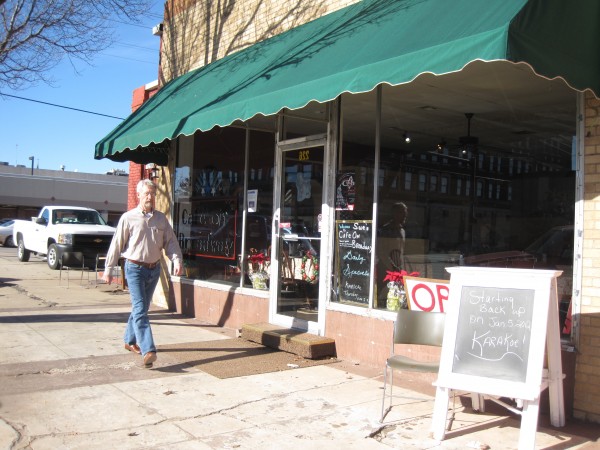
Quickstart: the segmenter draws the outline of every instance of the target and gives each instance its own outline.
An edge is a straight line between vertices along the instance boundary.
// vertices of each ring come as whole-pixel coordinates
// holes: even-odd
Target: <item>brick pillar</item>
[[[600,269],[600,100],[588,92],[585,96],[584,179],[584,234],[580,326],[579,343],[575,376],[574,409],[574,416],[583,420],[600,423],[600,379],[597,375],[600,371],[600,279],[597,274]]]
[[[129,166],[128,193],[127,209],[129,210],[134,208],[138,203],[138,199],[136,193],[136,188],[139,181],[144,178],[144,165],[136,163],[130,161]]]
[[[136,188],[139,181],[145,177],[146,173],[144,165],[138,163],[130,162],[129,166],[128,193],[127,210],[134,208],[138,203],[136,192]],[[132,112],[136,111],[141,105],[157,92],[157,88],[147,89],[145,85],[133,90],[133,92],[131,108]]]

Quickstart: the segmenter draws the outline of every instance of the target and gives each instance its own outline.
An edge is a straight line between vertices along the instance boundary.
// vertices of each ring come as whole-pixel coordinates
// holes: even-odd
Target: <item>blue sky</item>
[[[150,15],[134,26],[115,22],[115,45],[96,56],[92,66],[77,62],[78,75],[68,61],[64,61],[49,74],[55,79],[54,87],[43,84],[17,91],[2,89],[4,93],[48,103],[124,118],[130,114],[133,90],[157,79],[159,37],[152,34],[152,27],[161,22],[164,1],[156,0]],[[34,168],[58,170],[63,164],[66,171],[102,173],[114,168],[128,171],[128,163],[116,163],[106,159],[98,160],[93,159],[95,144],[119,124],[121,120],[71,110],[4,96],[0,96],[0,162],[6,162],[12,166],[19,164],[31,167],[30,155],[34,157]]]

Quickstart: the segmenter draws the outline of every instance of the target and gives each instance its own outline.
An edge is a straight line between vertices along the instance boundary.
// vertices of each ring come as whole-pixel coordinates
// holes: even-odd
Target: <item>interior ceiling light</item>
[[[445,140],[443,138],[436,146],[436,151],[439,153],[441,153],[447,149],[447,144]]]

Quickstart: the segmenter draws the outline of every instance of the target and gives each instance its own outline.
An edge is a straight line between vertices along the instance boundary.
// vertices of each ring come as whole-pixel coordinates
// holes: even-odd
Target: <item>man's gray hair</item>
[[[143,179],[138,182],[136,189],[136,190],[139,195],[142,191],[144,186],[148,186],[148,187],[153,189],[156,190],[156,186],[154,182],[153,182],[149,179]]]

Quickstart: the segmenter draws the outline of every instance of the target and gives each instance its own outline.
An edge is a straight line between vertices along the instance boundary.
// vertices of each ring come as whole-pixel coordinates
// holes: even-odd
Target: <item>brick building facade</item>
[[[206,3],[189,0],[173,1],[166,3],[161,49],[159,86],[177,77],[262,41],[267,38],[352,4],[357,1],[297,1],[291,9],[290,2],[278,0],[263,2],[252,0],[233,2],[230,9],[206,11]],[[583,170],[579,171],[578,183],[582,182],[582,205],[571,205],[576,212],[581,208],[582,239],[581,266],[573,281],[573,290],[578,301],[573,310],[574,332],[571,343],[576,347],[573,410],[574,417],[600,423],[600,380],[594,375],[600,368],[600,284],[596,276],[600,261],[597,238],[600,184],[597,178],[600,173],[600,100],[590,91],[584,93],[583,122]],[[176,295],[178,311],[220,324],[237,328],[247,321],[268,320],[268,299],[264,293],[253,294],[243,289],[233,296],[229,290],[219,289],[213,285],[199,287],[198,280],[181,281],[173,288],[166,279],[162,281],[162,301],[166,306]],[[388,353],[388,340],[393,322],[384,316],[354,315],[345,310],[332,310],[327,313],[327,335],[336,338],[338,355],[351,360],[360,360],[369,365],[380,366]],[[168,165],[162,168],[159,184],[163,196],[158,200],[161,210],[174,213],[173,179],[176,175],[176,151],[172,149]],[[130,163],[129,206],[136,204],[135,185],[143,177],[149,176],[144,165]],[[156,91],[145,88],[135,91],[132,109],[136,109]],[[359,338],[355,330],[363,330]],[[223,311],[227,311],[227,318],[223,319]]]
[[[261,1],[249,0],[222,2],[198,2],[187,0],[171,0],[166,3],[161,60],[161,84],[192,70],[212,62],[234,52],[241,50],[275,35],[352,4],[358,0],[273,0]]]
[[[578,351],[576,369],[574,410],[577,417],[600,423],[600,379],[597,375],[600,370],[600,280],[597,275],[600,265],[600,138],[600,99],[587,92],[585,100],[585,120],[584,195],[584,222],[582,288],[582,300],[580,320],[581,325],[578,343]]]

